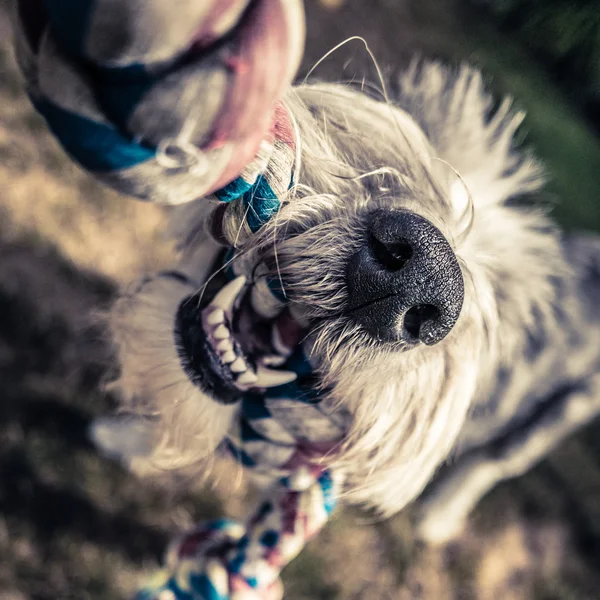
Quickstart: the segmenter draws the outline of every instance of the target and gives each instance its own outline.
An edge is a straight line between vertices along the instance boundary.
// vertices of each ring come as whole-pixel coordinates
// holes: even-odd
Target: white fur
[[[536,327],[536,320],[550,313],[554,292],[548,278],[564,269],[557,241],[540,210],[511,207],[504,202],[510,197],[539,190],[544,180],[536,160],[513,149],[513,136],[523,117],[506,102],[488,119],[491,103],[478,72],[464,66],[454,75],[435,63],[416,64],[400,79],[399,107],[387,104],[340,85],[305,85],[290,91],[286,101],[298,125],[301,160],[293,188],[277,216],[246,244],[244,260],[252,262],[276,251],[280,272],[293,308],[321,321],[314,333],[313,360],[327,390],[325,405],[351,417],[345,448],[331,461],[348,474],[345,495],[351,501],[369,504],[387,515],[400,509],[418,495],[453,448],[475,398],[488,390],[495,367],[523,344],[523,332]],[[401,344],[380,348],[343,314],[346,301],[345,261],[360,242],[360,215],[376,207],[407,208],[427,218],[446,235],[458,258],[465,278],[465,302],[460,319],[449,336],[436,346],[421,346],[407,351]],[[191,289],[174,281],[158,279],[146,284],[139,293],[119,300],[112,321],[120,349],[125,408],[151,422],[153,445],[147,456],[134,459],[139,470],[174,470],[195,465],[203,472],[217,444],[225,436],[237,408],[218,405],[192,385],[180,365],[173,339],[173,316],[178,304]],[[199,201],[174,211],[173,227],[179,240],[186,240],[186,253],[196,253],[209,203]],[[187,267],[189,273],[201,283],[206,275]],[[535,283],[536,296],[525,291]]]

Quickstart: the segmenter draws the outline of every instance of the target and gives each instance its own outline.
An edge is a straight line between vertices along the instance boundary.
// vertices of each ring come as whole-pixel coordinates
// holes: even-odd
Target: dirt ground
[[[125,599],[142,573],[156,564],[167,541],[174,530],[225,512],[233,516],[243,512],[244,492],[226,468],[215,490],[166,489],[138,480],[97,455],[85,436],[90,419],[111,407],[111,396],[100,389],[100,380],[115,366],[98,316],[110,303],[118,286],[143,270],[152,270],[167,262],[172,251],[162,237],[162,211],[121,198],[100,188],[67,161],[23,96],[10,50],[6,0],[2,0],[0,14],[0,182],[0,579],[0,597],[7,600]],[[421,599],[426,600],[594,600],[600,597],[600,427],[594,424],[569,441],[532,472],[493,491],[477,509],[463,538],[442,548],[426,548],[415,541],[410,527],[410,510],[383,523],[355,510],[341,510],[321,536],[283,573],[289,600]],[[566,224],[600,226],[600,212],[595,202],[578,199],[595,196],[600,152],[597,141],[526,56],[514,63],[515,50],[507,46],[508,59],[489,51],[493,38],[482,39],[485,23],[475,32],[450,0],[313,0],[308,2],[309,35],[305,70],[334,45],[353,34],[363,35],[384,67],[404,64],[415,50],[453,60],[466,58],[490,68],[500,89],[510,89],[532,112],[529,125],[542,155],[559,170],[570,143],[586,153],[573,185],[558,177],[558,192],[579,184],[581,188],[557,214]],[[360,44],[351,42],[319,67],[318,78],[372,78],[373,70]],[[544,125],[561,122],[568,131]]]

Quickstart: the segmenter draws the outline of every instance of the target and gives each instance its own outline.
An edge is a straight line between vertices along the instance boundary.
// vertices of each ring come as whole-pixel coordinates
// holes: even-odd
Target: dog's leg
[[[600,413],[600,374],[596,374],[591,378],[557,392],[553,398],[543,404],[541,410],[519,428],[485,446],[469,452],[442,472],[418,503],[416,509],[416,532],[421,539],[434,544],[446,542],[456,537],[464,529],[469,514],[483,496],[501,481],[519,476],[531,468],[568,436],[589,422]]]

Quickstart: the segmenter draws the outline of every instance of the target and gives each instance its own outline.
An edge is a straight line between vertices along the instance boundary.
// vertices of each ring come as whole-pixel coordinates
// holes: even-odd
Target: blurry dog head
[[[543,183],[538,163],[514,149],[513,138],[522,118],[506,102],[494,107],[478,73],[465,67],[452,75],[436,64],[419,64],[403,76],[395,106],[341,85],[308,85],[292,89],[285,101],[296,123],[300,148],[294,183],[275,218],[238,247],[230,267],[245,278],[231,281],[208,275],[219,250],[201,232],[211,206],[202,200],[175,210],[172,227],[186,247],[178,271],[151,278],[117,302],[112,323],[121,353],[124,408],[132,417],[98,424],[95,439],[108,450],[123,456],[139,471],[205,468],[238,412],[236,401],[245,390],[282,384],[288,375],[276,367],[286,354],[271,334],[277,308],[254,312],[253,301],[275,282],[281,287],[290,316],[299,324],[325,407],[345,422],[345,441],[330,461],[346,472],[348,498],[375,506],[387,514],[401,508],[421,491],[439,464],[449,455],[476,395],[484,392],[493,373],[519,344],[524,332],[551,310],[553,289],[549,279],[561,266],[556,238],[541,212],[511,202],[516,197],[536,192]]]

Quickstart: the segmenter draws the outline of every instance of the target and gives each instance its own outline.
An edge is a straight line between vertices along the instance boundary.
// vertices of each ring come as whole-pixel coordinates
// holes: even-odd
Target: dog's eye
[[[392,243],[385,243],[380,241],[372,234],[369,242],[374,256],[381,265],[388,270],[393,271],[397,271],[404,268],[412,256],[413,250],[407,240],[400,238]]]

